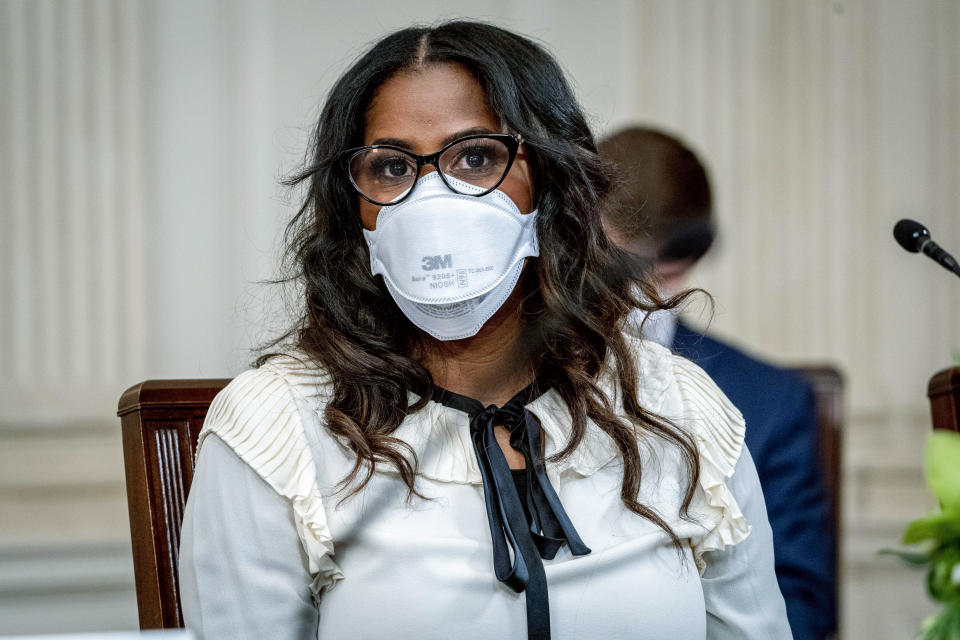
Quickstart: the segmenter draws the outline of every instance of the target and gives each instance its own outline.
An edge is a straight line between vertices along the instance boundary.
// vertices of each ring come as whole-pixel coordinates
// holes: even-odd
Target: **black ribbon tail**
[[[528,640],[551,640],[548,592],[545,571],[539,551],[531,536],[525,534],[527,527],[526,517],[508,465],[490,424],[488,428],[475,431],[473,440],[484,482],[485,496],[495,494],[495,499],[485,498],[493,541],[495,572],[498,578],[515,591],[525,593],[527,616]],[[513,563],[509,559],[504,536],[513,550]]]
[[[581,540],[549,480],[541,452],[540,421],[523,406],[535,387],[531,386],[502,407],[490,406],[485,408],[475,400],[440,389],[435,389],[435,398],[444,404],[469,414],[471,437],[481,474],[485,504],[491,536],[493,561],[496,577],[514,591],[525,593],[528,640],[551,640],[548,588],[543,559],[553,559],[564,543],[568,544],[572,554],[576,556],[590,553],[590,549]],[[529,522],[508,464],[494,432],[496,424],[502,424],[509,429],[511,446],[523,453],[527,464],[527,489],[526,504],[530,517]]]
[[[552,559],[564,541],[568,544],[571,554],[575,556],[587,555],[592,551],[583,542],[566,512],[547,475],[545,465],[541,454],[539,422],[532,413],[524,408],[524,426],[529,446],[530,455],[528,459],[532,464],[539,491],[532,492],[541,522],[542,536],[546,539],[544,543],[548,551],[552,551],[551,555],[543,557]]]
[[[503,482],[496,472],[496,462],[491,460],[491,456],[504,457],[491,430],[476,430],[472,438],[480,469],[484,488],[484,496],[492,542],[495,576],[516,592],[523,592],[529,580],[529,572],[526,559],[520,551],[518,541],[511,523],[510,516],[514,510],[507,494],[510,487]],[[513,550],[513,562],[511,562],[507,543]],[[503,466],[507,466],[504,458]],[[515,499],[519,504],[519,496]],[[522,505],[520,508],[522,518]]]

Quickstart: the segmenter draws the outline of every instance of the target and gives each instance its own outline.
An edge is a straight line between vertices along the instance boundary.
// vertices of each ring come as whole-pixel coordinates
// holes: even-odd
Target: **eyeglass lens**
[[[351,158],[350,173],[354,183],[363,195],[376,202],[389,203],[411,188],[418,178],[416,157],[399,150],[390,148],[373,148],[360,151]],[[439,171],[446,177],[452,177],[485,190],[492,188],[501,180],[509,168],[510,152],[506,144],[499,139],[479,137],[463,140],[444,150],[438,159]]]

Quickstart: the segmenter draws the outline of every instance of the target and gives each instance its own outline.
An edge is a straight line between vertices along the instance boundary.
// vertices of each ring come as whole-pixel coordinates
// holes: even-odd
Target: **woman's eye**
[[[472,168],[477,168],[482,167],[485,161],[485,155],[480,151],[474,151],[465,155],[464,160],[467,165]]]
[[[387,170],[390,175],[394,177],[401,177],[407,173],[408,168],[406,163],[401,161],[393,161],[387,165]]]
[[[414,168],[411,164],[410,160],[402,156],[395,156],[386,158],[377,158],[372,164],[370,168],[370,174],[378,179],[395,180],[409,177],[414,172]]]
[[[470,148],[461,150],[455,164],[456,168],[464,170],[476,170],[484,168],[490,161],[490,150],[481,146],[475,146]]]

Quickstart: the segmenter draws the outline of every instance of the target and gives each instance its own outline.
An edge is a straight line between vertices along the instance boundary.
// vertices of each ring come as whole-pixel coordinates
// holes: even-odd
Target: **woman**
[[[769,527],[739,414],[699,369],[655,346],[631,340],[619,331],[633,305],[631,274],[610,267],[623,261],[600,231],[599,204],[611,184],[586,122],[557,64],[543,49],[525,38],[486,24],[460,21],[396,32],[377,43],[342,76],[329,94],[314,135],[308,167],[292,181],[307,184],[305,201],[290,235],[291,250],[305,293],[305,314],[291,336],[294,347],[236,378],[214,401],[206,420],[181,538],[181,588],[186,625],[205,638],[699,638],[790,637],[774,573]]]

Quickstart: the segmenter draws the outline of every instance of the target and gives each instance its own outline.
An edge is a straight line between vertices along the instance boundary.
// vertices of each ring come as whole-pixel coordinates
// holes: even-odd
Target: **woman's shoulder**
[[[303,411],[317,411],[329,393],[329,380],[323,369],[300,353],[295,352],[271,357],[259,367],[245,371],[233,379],[212,401],[198,439],[197,452],[201,448],[206,437],[214,433],[279,493],[289,498],[312,491],[314,483],[314,472],[304,428]]]
[[[304,351],[296,349],[272,355],[257,368],[240,375],[247,375],[257,379],[262,384],[274,384],[278,381],[284,385],[293,397],[305,400],[317,405],[322,404],[329,396],[332,385],[329,372]]]
[[[214,434],[278,494],[290,502],[295,524],[309,562],[310,573],[315,577],[315,588],[330,586],[343,575],[330,557],[333,552],[333,540],[327,522],[322,495],[317,484],[315,464],[306,435],[303,416],[311,414],[328,393],[329,379],[322,369],[302,354],[295,352],[272,357],[257,368],[245,371],[232,380],[215,398],[210,406],[198,439],[198,453],[208,435]]]
[[[676,422],[698,440],[728,476],[733,470],[744,444],[745,426],[742,414],[703,369],[691,361],[654,342],[626,335],[636,360],[639,378],[639,400],[645,409]]]
[[[698,365],[653,342],[628,337],[632,344],[640,377],[640,400],[645,409],[671,421],[693,438],[699,453],[698,491],[692,508],[704,531],[691,541],[698,568],[704,569],[703,553],[736,544],[748,536],[751,529],[728,485],[744,449],[745,424],[742,415],[711,378]]]
[[[321,404],[329,395],[331,386],[330,377],[326,370],[301,351],[293,351],[272,355],[255,368],[244,371],[231,380],[212,401],[208,415],[229,412],[233,415],[239,414],[243,417],[254,418],[287,413],[293,411],[298,401],[306,401],[316,405]]]

